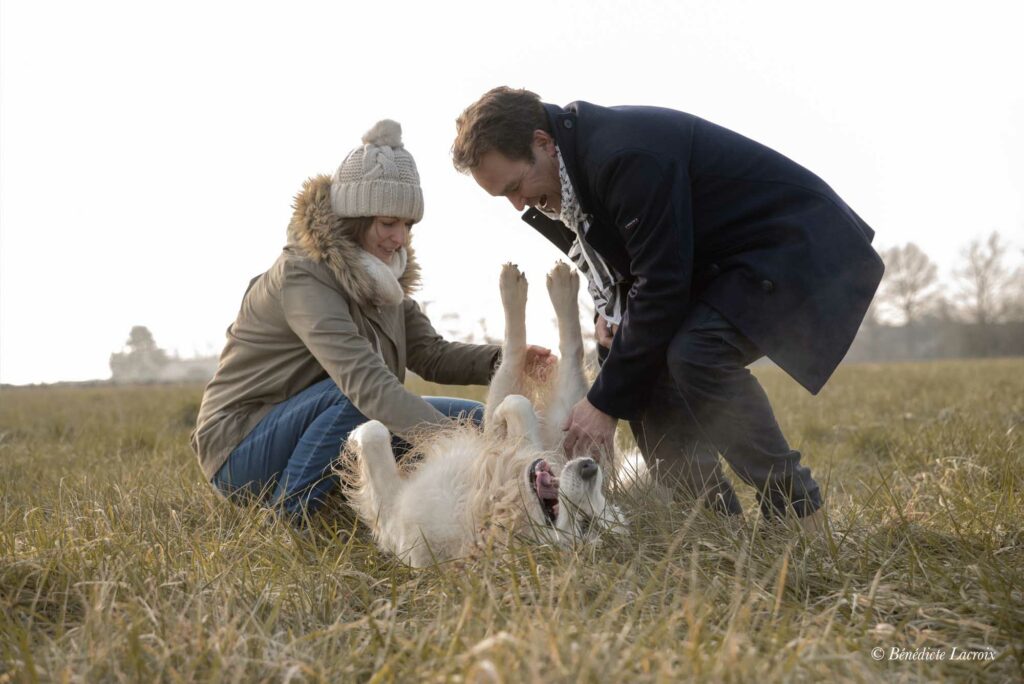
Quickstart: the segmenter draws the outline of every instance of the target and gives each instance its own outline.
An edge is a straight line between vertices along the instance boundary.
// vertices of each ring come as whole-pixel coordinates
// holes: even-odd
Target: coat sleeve
[[[367,339],[361,336],[351,316],[348,303],[338,291],[304,269],[286,269],[282,291],[282,303],[287,323],[333,380],[341,391],[365,417],[380,421],[393,433],[407,438],[418,425],[445,423],[446,418],[423,399],[408,391],[375,352]]]
[[[472,384],[487,385],[497,363],[500,347],[496,345],[479,345],[445,341],[435,330],[427,317],[412,299],[406,298],[403,304],[406,330],[406,351],[408,368],[428,381],[458,385]]]
[[[686,170],[662,162],[647,152],[625,152],[603,165],[595,186],[595,192],[626,246],[634,282],[628,293],[624,315],[608,356],[587,398],[599,410],[619,419],[637,419],[648,399],[648,389],[664,364],[668,344],[683,322],[688,306],[693,265],[693,237],[690,182]]]

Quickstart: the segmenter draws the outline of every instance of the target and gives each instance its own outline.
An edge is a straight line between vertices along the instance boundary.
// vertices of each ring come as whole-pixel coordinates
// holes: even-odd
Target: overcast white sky
[[[1024,45],[1020,2],[745,2],[413,2],[66,2],[6,0],[0,6],[0,382],[14,384],[109,377],[108,359],[135,324],[148,325],[160,345],[186,356],[218,352],[248,280],[271,265],[284,242],[292,197],[308,175],[332,172],[363,132],[381,117],[399,120],[422,177],[427,213],[413,234],[425,275],[422,298],[440,329],[444,312],[456,312],[467,323],[488,316],[492,333],[502,330],[496,275],[506,259],[519,263],[536,286],[559,254],[521,222],[506,201],[489,197],[450,166],[454,119],[464,107],[494,85],[526,86],[551,103],[656,104],[694,113],[774,147],[824,177],[877,232],[876,246],[916,242],[949,274],[966,242],[997,229],[1018,248],[1024,245]],[[550,308],[537,286],[531,301],[531,339],[551,344]]]

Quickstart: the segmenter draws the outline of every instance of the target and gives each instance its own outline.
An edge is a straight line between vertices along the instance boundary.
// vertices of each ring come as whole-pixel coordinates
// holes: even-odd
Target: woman
[[[415,162],[402,145],[400,125],[385,119],[371,129],[333,175],[310,178],[296,198],[285,249],[270,269],[250,282],[236,320],[229,329],[217,372],[205,391],[191,442],[204,474],[221,493],[253,495],[297,518],[318,508],[337,483],[330,469],[350,431],[370,418],[383,422],[396,436],[409,437],[413,431],[466,415],[479,422],[483,407],[477,402],[447,398],[420,398],[403,387],[406,367],[428,380],[447,384],[487,384],[501,351],[498,346],[455,343],[443,341],[409,295],[419,282],[419,269],[409,243],[410,229],[423,215],[423,199]],[[553,360],[548,349],[530,347],[532,366],[540,372]]]

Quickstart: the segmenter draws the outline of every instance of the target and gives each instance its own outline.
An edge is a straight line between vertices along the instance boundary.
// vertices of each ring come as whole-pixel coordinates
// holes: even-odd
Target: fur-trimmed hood
[[[329,268],[344,291],[362,305],[380,305],[383,301],[376,281],[361,262],[360,257],[362,249],[353,239],[342,234],[340,227],[342,219],[333,212],[331,205],[331,178],[326,175],[318,175],[307,180],[295,198],[293,205],[293,214],[288,226],[288,246],[316,262],[323,263]],[[409,297],[420,285],[420,270],[410,240],[406,244],[407,262],[405,270],[398,280],[404,294]]]

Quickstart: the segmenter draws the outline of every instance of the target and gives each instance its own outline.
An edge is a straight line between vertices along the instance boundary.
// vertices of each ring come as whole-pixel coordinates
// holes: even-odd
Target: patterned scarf
[[[584,239],[590,227],[591,217],[582,211],[559,150],[558,155],[561,190],[561,209],[558,219],[576,234],[576,239],[569,251],[568,255],[578,269],[587,279],[589,292],[594,300],[596,312],[610,323],[616,325],[621,323],[628,289],[622,277],[600,257]]]

